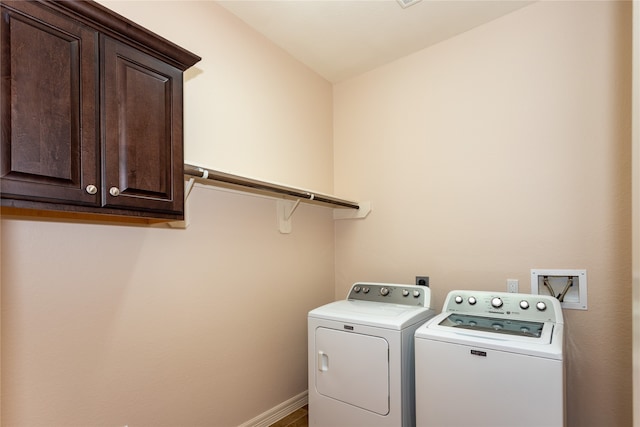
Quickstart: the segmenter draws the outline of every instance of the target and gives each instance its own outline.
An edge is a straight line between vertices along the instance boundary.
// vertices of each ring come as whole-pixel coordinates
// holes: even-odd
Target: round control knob
[[[405,297],[407,297],[409,294],[410,293],[409,290],[405,289],[402,290],[402,295]]]
[[[495,308],[499,308],[503,305],[503,301],[498,297],[494,297],[491,301],[491,305]]]
[[[520,308],[524,310],[528,309],[530,305],[529,305],[528,301],[524,300],[521,300],[519,304]]]
[[[454,300],[457,304],[461,304],[463,302],[463,298],[460,296],[456,296],[454,299]]]
[[[420,295],[420,291],[418,290],[414,290],[413,292],[413,296],[416,298],[418,298]]]
[[[97,193],[97,187],[94,185],[88,185],[86,188],[86,192],[91,195],[93,195]]]
[[[380,294],[383,296],[385,296],[389,294],[389,289],[385,287],[382,287],[380,290]]]
[[[547,307],[545,302],[541,301],[540,301],[536,303],[536,308],[540,311],[545,311]]]
[[[475,305],[477,303],[477,299],[473,296],[468,298],[468,303],[471,305]]]
[[[120,195],[120,191],[119,188],[115,187],[111,187],[109,191],[110,195],[113,195],[111,196],[116,197]]]
[[[362,292],[366,294],[369,293],[370,289],[371,288],[365,287],[363,287],[362,290]]]
[[[353,288],[354,292],[359,293],[361,291],[361,287],[360,286],[356,286]]]

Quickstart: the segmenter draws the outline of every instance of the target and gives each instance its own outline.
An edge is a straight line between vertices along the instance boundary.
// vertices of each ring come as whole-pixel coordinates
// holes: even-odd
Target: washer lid
[[[471,339],[488,340],[504,343],[528,343],[536,345],[547,345],[551,343],[554,326],[552,322],[536,322],[500,317],[481,316],[456,313],[442,313],[426,324],[426,328],[431,333],[453,335]]]
[[[562,360],[564,338],[563,324],[555,324],[551,322],[542,322],[542,328],[538,330],[540,322],[523,321],[518,319],[507,319],[503,317],[479,316],[447,312],[437,315],[418,328],[415,334],[416,339],[429,339],[474,347],[492,349],[557,359]],[[512,322],[508,327],[515,330],[517,326],[533,328],[537,331],[533,333],[505,333],[505,322]],[[463,324],[460,320],[471,322],[477,318],[481,318],[479,323],[474,326]],[[501,327],[493,324],[498,322],[502,322]],[[481,322],[482,326],[478,327]]]
[[[425,307],[355,300],[340,300],[317,308],[309,312],[309,317],[354,323],[358,324],[399,330],[413,324],[427,320],[436,313],[432,310]]]
[[[545,323],[543,322],[524,321],[519,319],[515,319],[491,317],[464,314],[452,313],[437,325],[441,326],[464,329],[471,331],[481,331],[489,333],[501,334],[518,337],[525,337],[542,340]],[[509,337],[504,338],[509,340]]]

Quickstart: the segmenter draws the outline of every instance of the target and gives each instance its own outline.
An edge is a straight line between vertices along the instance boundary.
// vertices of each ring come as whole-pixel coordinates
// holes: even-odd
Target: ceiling
[[[533,2],[521,0],[348,0],[215,0],[222,6],[322,76],[334,84],[420,50],[521,8]],[[403,7],[400,2],[414,2]]]

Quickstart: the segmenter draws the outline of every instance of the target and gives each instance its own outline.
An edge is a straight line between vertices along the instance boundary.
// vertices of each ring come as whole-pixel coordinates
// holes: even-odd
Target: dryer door
[[[325,328],[316,328],[316,356],[317,366],[315,378],[317,391],[323,395],[343,402],[382,415],[389,414],[389,344],[384,338]]]

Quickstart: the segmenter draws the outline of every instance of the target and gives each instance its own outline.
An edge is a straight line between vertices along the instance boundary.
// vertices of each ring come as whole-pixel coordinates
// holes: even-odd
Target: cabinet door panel
[[[103,41],[103,57],[101,62],[104,71],[103,103],[103,119],[105,124],[104,147],[104,181],[106,189],[103,199],[104,206],[159,210],[169,212],[182,212],[183,206],[182,100],[182,71],[112,39],[105,37]],[[108,192],[112,187],[116,187],[120,195],[114,196]]]
[[[53,13],[48,8],[33,2],[4,2],[2,7],[1,38],[2,55],[1,132],[2,159],[0,163],[1,190],[5,198],[23,198],[91,204],[97,204],[98,196],[89,194],[84,190],[88,184],[99,185],[96,163],[96,67],[90,59],[96,56],[97,37],[95,32],[69,19]]]

